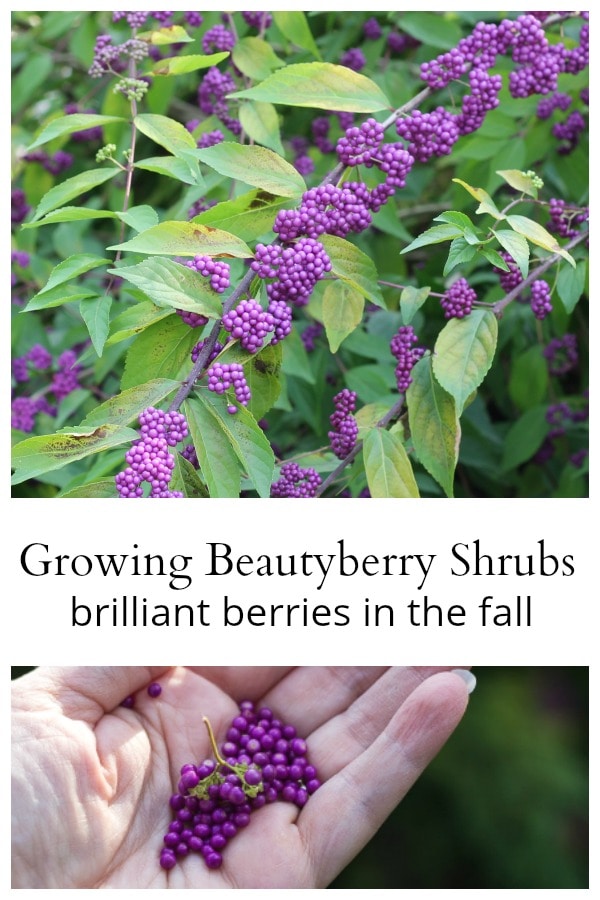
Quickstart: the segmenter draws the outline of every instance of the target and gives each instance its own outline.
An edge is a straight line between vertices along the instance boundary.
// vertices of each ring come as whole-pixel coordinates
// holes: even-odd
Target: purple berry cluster
[[[568,333],[561,338],[553,338],[543,350],[543,354],[547,361],[550,374],[557,376],[563,375],[574,369],[579,360],[577,341],[576,335]]]
[[[270,494],[272,498],[310,498],[314,497],[323,480],[312,467],[303,468],[293,461],[282,465],[280,469],[280,478],[272,484]]]
[[[259,30],[269,28],[273,20],[270,13],[265,11],[242,11],[242,16],[247,25],[251,28],[254,28]]]
[[[175,311],[185,324],[192,328],[200,327],[204,325],[208,322],[208,318],[201,314],[190,311],[183,310],[178,308]]]
[[[534,456],[534,460],[539,466],[547,463],[556,453],[558,442],[566,437],[571,429],[579,423],[586,422],[589,418],[589,393],[586,389],[583,396],[583,405],[574,407],[564,401],[548,405],[545,417],[550,428],[541,446]],[[581,468],[588,456],[588,450],[586,446],[576,451],[569,456],[569,460],[574,467]]]
[[[580,136],[586,129],[586,122],[583,116],[579,110],[575,110],[569,114],[565,122],[556,122],[552,127],[552,133],[560,142],[556,152],[562,155],[568,155],[576,148],[579,142]]]
[[[235,396],[237,401],[240,405],[247,406],[251,398],[251,392],[246,381],[243,366],[238,363],[223,364],[217,363],[209,368],[207,372],[208,384],[208,389],[220,395],[224,394],[228,390],[233,387]],[[237,407],[232,404],[228,406],[228,412],[234,415],[237,411]]]
[[[217,24],[206,31],[202,39],[202,49],[205,54],[210,54],[214,52],[228,52],[232,50],[236,42],[235,35],[222,24]]]
[[[31,206],[27,204],[24,191],[18,188],[16,188],[11,190],[11,221],[12,225],[17,225],[21,224],[27,215],[31,208]]]
[[[412,382],[411,373],[413,366],[424,354],[425,348],[412,346],[419,340],[411,325],[401,326],[391,340],[390,345],[391,352],[397,361],[395,372],[398,391],[404,394]]]
[[[222,293],[230,287],[230,268],[228,264],[219,260],[214,259],[209,256],[199,255],[190,260],[185,261],[185,266],[197,272],[204,277],[209,278],[211,287],[216,293]]]
[[[377,40],[382,37],[383,31],[378,21],[375,17],[371,17],[365,21],[363,27],[363,34],[366,40]]]
[[[194,347],[191,352],[191,358],[193,363],[196,363],[202,350],[206,344],[205,340],[200,340]],[[224,345],[217,341],[216,341],[210,354],[207,361],[209,365],[212,363],[224,348]]]
[[[207,116],[214,115],[235,135],[241,134],[241,127],[240,122],[230,115],[229,106],[227,95],[236,90],[237,84],[229,72],[222,72],[216,67],[210,67],[204,76],[198,89],[198,103],[201,111]]]
[[[354,71],[359,72],[366,66],[366,58],[363,52],[360,48],[350,48],[341,55],[340,60],[340,64]]]
[[[128,467],[114,477],[119,497],[124,498],[138,498],[143,496],[142,483],[147,482],[150,486],[150,498],[171,498],[184,496],[181,492],[168,490],[176,459],[169,452],[169,447],[174,447],[188,436],[187,424],[184,416],[177,412],[166,412],[149,406],[138,417],[140,426],[141,437],[133,443],[125,458]]]
[[[459,132],[455,116],[446,111],[443,107],[439,106],[436,110],[425,114],[416,109],[411,115],[399,120],[396,124],[397,134],[408,142],[408,151],[417,161],[426,162],[433,156],[438,157],[449,155],[453,146],[459,138]]]
[[[328,433],[332,451],[337,458],[344,460],[355,447],[358,434],[358,425],[353,414],[355,410],[357,393],[346,388],[333,397],[335,410],[330,417],[331,429]]]
[[[120,44],[113,44],[111,35],[103,34],[97,37],[94,49],[94,57],[88,72],[91,78],[99,78],[108,73],[119,73],[125,70],[128,60],[140,61],[148,55],[149,45],[144,41],[132,38]],[[132,15],[147,15],[145,12]]]
[[[359,126],[352,126],[346,130],[344,136],[339,139],[336,146],[336,151],[340,162],[347,166],[364,165],[368,167],[372,166],[372,159],[374,152],[378,150],[384,138],[384,127],[373,118],[369,118]]]
[[[571,105],[572,99],[569,95],[560,92],[556,92],[551,95],[544,97],[539,101],[536,112],[537,117],[542,120],[550,118],[555,110],[559,109],[565,111]]]
[[[149,14],[148,12],[136,11],[132,11],[128,12],[124,11],[115,11],[113,14],[113,21],[117,22],[124,18],[132,29],[135,29],[141,27],[145,24]],[[154,13],[152,15],[156,18],[158,14]]]
[[[38,389],[33,397],[20,396],[13,399],[11,405],[11,415],[12,427],[30,433],[35,425],[35,416],[41,412],[51,416],[56,416],[57,410],[44,395],[51,392],[58,403],[80,386],[79,379],[82,367],[76,363],[77,357],[76,351],[72,349],[63,352],[57,358],[50,382],[42,389]],[[40,344],[34,346],[25,354],[12,360],[12,374],[17,384],[29,381],[32,375],[50,371],[53,366],[53,356]]]
[[[233,309],[224,316],[222,320],[223,328],[230,333],[233,339],[238,339],[241,347],[251,353],[256,353],[263,345],[266,335],[274,329],[275,321],[271,313],[262,309],[260,304],[256,299],[243,300]]]
[[[163,839],[164,846],[160,853],[160,866],[167,871],[191,853],[200,854],[209,869],[219,869],[223,862],[223,851],[238,832],[249,825],[253,812],[280,800],[292,803],[302,810],[310,797],[320,786],[317,770],[309,761],[307,743],[298,735],[295,727],[284,723],[267,707],[256,709],[251,701],[243,701],[226,734],[226,740],[218,751],[209,721],[205,718],[215,758],[205,760],[199,764],[187,764],[181,767],[177,791],[170,798],[169,805],[173,818]]]
[[[48,172],[53,175],[58,175],[70,168],[73,163],[74,159],[73,155],[62,150],[58,150],[54,154],[50,155],[41,149],[38,149],[26,154],[21,158],[26,162],[31,163],[38,163]]]
[[[523,279],[521,272],[512,256],[507,251],[500,251],[500,255],[509,267],[509,271],[505,271],[494,266],[494,270],[499,276],[500,284],[505,293],[508,294],[522,283]]]
[[[544,279],[538,279],[533,282],[531,286],[531,292],[530,303],[533,314],[538,320],[542,320],[546,318],[552,310],[551,295],[551,288]]]
[[[272,316],[275,327],[275,339],[271,343],[276,343],[285,337],[291,324],[291,311],[287,314],[281,303],[294,305],[298,307],[305,306],[308,302],[315,286],[331,269],[331,262],[322,244],[313,238],[303,238],[286,247],[276,243],[270,245],[258,244],[255,249],[255,257],[250,266],[262,279],[275,279],[269,282],[266,288],[269,304],[267,312]]]
[[[12,362],[12,370],[13,376],[17,382],[25,382],[29,380],[30,376],[30,368],[39,371],[45,371],[51,367],[53,360],[51,353],[39,343],[30,348],[27,353],[20,357],[15,357]]]
[[[473,303],[478,299],[476,293],[470,286],[465,278],[459,278],[451,285],[439,301],[444,312],[445,318],[463,318],[472,312]]]
[[[563,237],[570,238],[579,235],[579,226],[589,220],[589,209],[568,205],[564,200],[556,198],[550,198],[549,203],[550,221],[548,225],[549,230]]]

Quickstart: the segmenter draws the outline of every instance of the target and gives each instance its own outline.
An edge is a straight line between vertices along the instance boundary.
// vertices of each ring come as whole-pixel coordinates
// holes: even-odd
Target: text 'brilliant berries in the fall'
[[[239,713],[232,721],[219,753],[210,722],[204,718],[215,758],[182,766],[177,791],[170,799],[170,807],[174,816],[164,837],[164,846],[160,854],[160,866],[167,871],[174,868],[178,861],[193,853],[200,853],[209,869],[218,869],[223,863],[223,850],[235,835],[249,824],[252,812],[279,800],[294,803],[300,810],[320,785],[316,769],[309,761],[306,741],[299,737],[294,726],[285,724],[266,707],[255,710],[253,702],[245,701],[240,704]]]

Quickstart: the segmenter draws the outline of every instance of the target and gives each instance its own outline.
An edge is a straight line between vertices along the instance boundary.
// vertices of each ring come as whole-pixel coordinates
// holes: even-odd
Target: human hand
[[[466,683],[448,667],[113,667],[39,668],[13,684],[12,750],[12,888],[319,888],[327,886],[372,837],[456,728],[467,705]],[[302,810],[280,801],[253,812],[251,823],[226,847],[222,868],[210,871],[200,856],[192,853],[168,873],[159,867],[158,856],[170,817],[168,803],[183,765],[212,755],[202,717],[208,717],[220,741],[243,698],[268,706],[295,726],[308,743],[310,757],[323,784]],[[157,679],[164,689],[160,699],[150,699],[144,688]],[[118,706],[125,696],[138,692],[134,710]]]

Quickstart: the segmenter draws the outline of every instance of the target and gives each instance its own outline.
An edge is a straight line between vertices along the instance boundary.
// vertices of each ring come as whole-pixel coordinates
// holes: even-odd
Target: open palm
[[[467,687],[448,667],[312,667],[113,667],[41,668],[13,684],[12,835],[13,887],[64,888],[324,888],[366,844],[457,726],[467,704]],[[250,824],[226,846],[222,868],[210,872],[200,855],[190,854],[168,873],[159,868],[158,857],[171,815],[168,804],[182,765],[212,756],[202,717],[208,717],[220,742],[243,698],[268,706],[308,740],[310,758],[324,783],[302,810],[281,801],[254,812]],[[160,699],[150,699],[144,688],[155,679],[164,687]],[[139,691],[133,710],[118,706],[123,697]]]

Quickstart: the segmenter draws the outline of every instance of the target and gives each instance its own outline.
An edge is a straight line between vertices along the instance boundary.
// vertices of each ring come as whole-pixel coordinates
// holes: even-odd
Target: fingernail
[[[470,694],[474,691],[477,684],[477,680],[475,676],[471,671],[466,669],[457,668],[452,670],[452,672],[460,677],[465,683]]]

